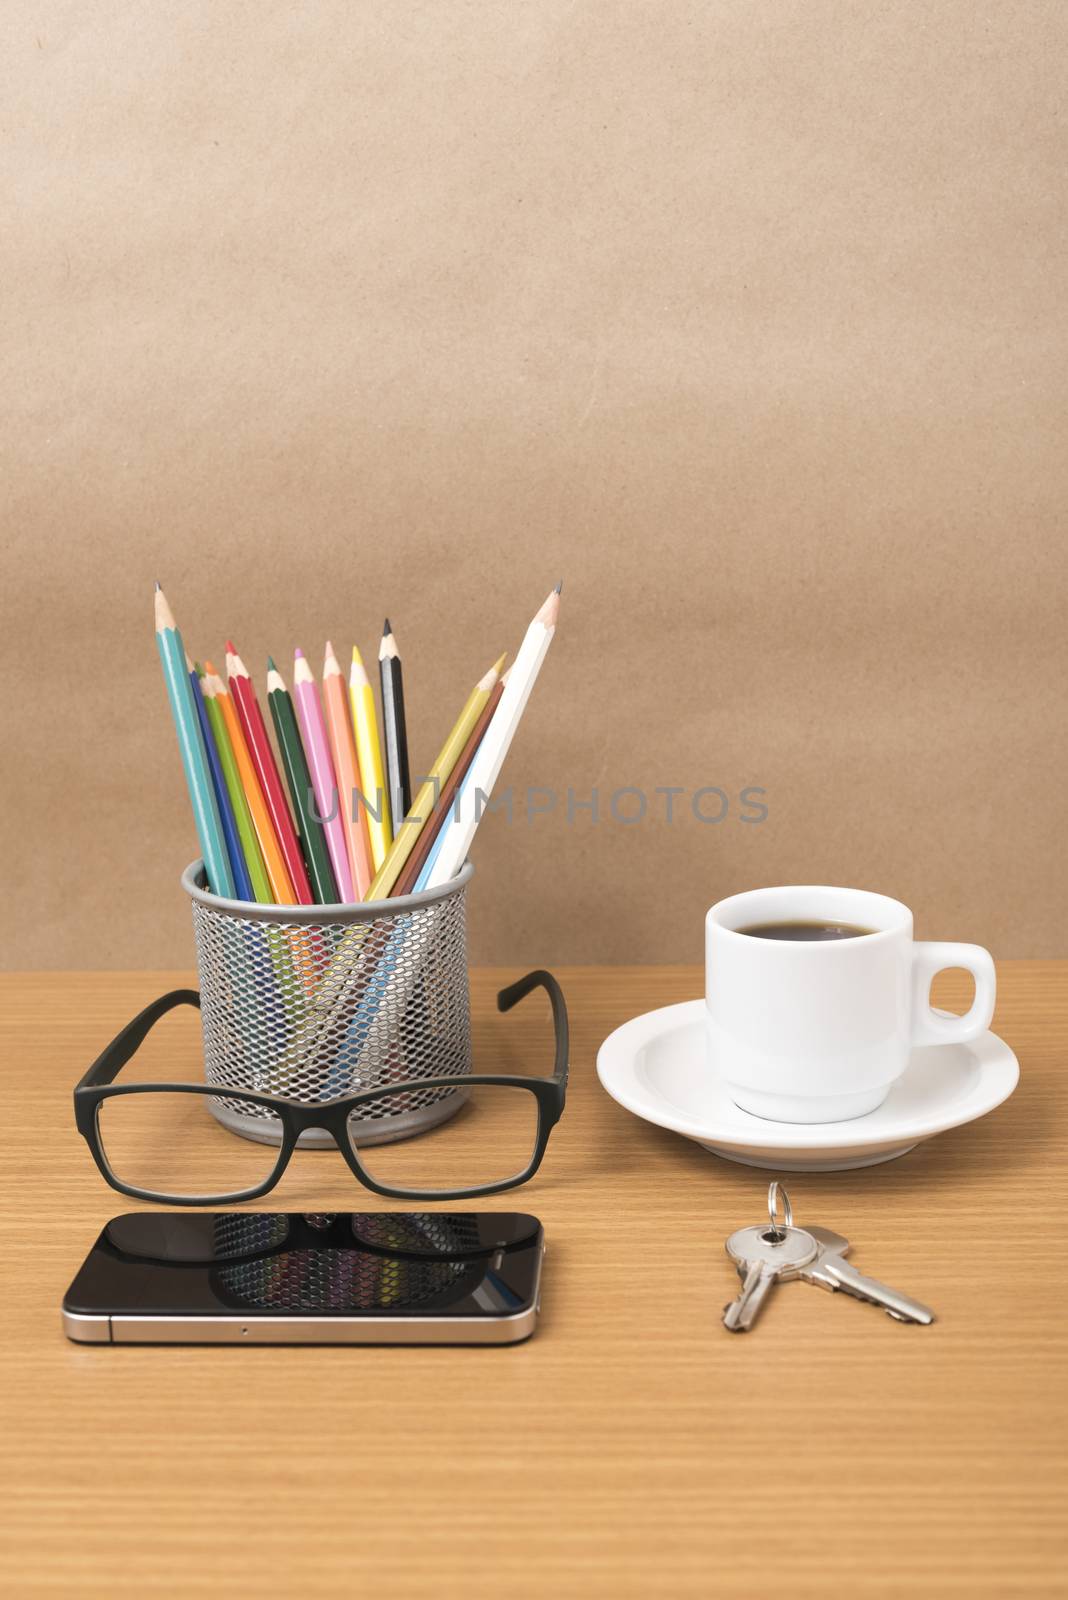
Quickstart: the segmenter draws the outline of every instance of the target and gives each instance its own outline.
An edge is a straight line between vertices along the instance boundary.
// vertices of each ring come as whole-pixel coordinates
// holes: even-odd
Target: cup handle
[[[988,1028],[993,1017],[996,995],[996,979],[993,959],[987,950],[975,944],[919,941],[913,944],[912,994],[913,998],[912,1042],[919,1046],[971,1041]],[[953,967],[963,968],[972,974],[975,985],[975,995],[970,1009],[961,1016],[943,1016],[933,1010],[930,1003],[931,982],[939,971]]]

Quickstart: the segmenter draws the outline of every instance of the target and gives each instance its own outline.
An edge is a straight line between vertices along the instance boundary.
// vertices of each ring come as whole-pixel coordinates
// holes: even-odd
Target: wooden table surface
[[[857,1264],[934,1306],[939,1320],[927,1329],[896,1324],[872,1307],[797,1284],[780,1289],[751,1337],[729,1337],[718,1321],[735,1281],[722,1250],[729,1230],[761,1217],[767,1177],[632,1118],[602,1093],[594,1073],[597,1044],[628,1016],[700,993],[697,968],[561,969],[574,1038],[569,1105],[535,1181],[496,1203],[539,1213],[549,1241],[540,1330],[527,1345],[498,1349],[76,1347],[60,1333],[59,1300],[102,1223],[130,1205],[103,1184],[73,1126],[70,1089],[88,1062],[134,1010],[187,974],[20,974],[3,977],[8,1144],[0,1168],[4,1268],[0,1591],[17,1597],[406,1597],[895,1595],[1008,1597],[1064,1594],[1066,1287],[1057,1221],[1068,1201],[1064,1107],[1068,1085],[1068,962],[1003,963],[996,1027],[1020,1055],[1022,1078],[1014,1098],[987,1118],[934,1139],[895,1163],[850,1173],[795,1175],[789,1180],[798,1220],[819,1221],[852,1237]],[[491,1005],[496,985],[517,974],[483,971],[474,976],[476,1048],[480,1061],[550,1067],[548,1009],[500,1018]],[[294,1211],[389,1207],[357,1188],[338,1153],[300,1152],[268,1204]],[[191,1014],[158,1047],[188,1061],[200,1048]],[[946,1004],[964,999],[948,977],[936,997]]]

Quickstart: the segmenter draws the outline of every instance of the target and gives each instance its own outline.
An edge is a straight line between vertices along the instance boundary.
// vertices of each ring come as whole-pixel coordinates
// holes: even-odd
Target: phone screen
[[[484,1319],[514,1316],[533,1304],[537,1289],[542,1243],[542,1227],[534,1216],[516,1213],[265,1213],[231,1212],[130,1213],[106,1224],[65,1297],[64,1311],[82,1317],[290,1317]]]

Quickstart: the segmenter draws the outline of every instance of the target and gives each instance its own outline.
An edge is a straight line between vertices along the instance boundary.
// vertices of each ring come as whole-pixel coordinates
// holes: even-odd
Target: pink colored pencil
[[[317,812],[323,823],[327,846],[342,902],[352,904],[356,899],[341,814],[343,803],[336,780],[318,690],[310,667],[302,651],[297,648],[294,665],[294,697],[315,796]]]

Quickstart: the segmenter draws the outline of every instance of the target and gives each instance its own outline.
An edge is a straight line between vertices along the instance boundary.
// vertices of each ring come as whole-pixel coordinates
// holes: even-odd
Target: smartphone
[[[229,1212],[134,1212],[114,1218],[103,1229],[66,1294],[62,1308],[64,1331],[72,1341],[102,1344],[510,1344],[533,1334],[539,1309],[544,1237],[538,1218],[520,1213],[389,1212],[363,1213]]]

